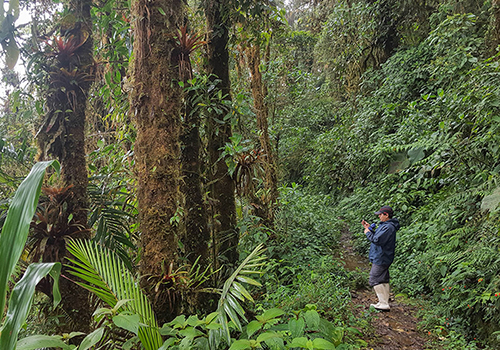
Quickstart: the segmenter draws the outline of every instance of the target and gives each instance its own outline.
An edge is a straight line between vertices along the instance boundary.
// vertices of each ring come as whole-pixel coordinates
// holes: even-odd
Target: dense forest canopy
[[[341,235],[350,232],[357,252],[366,255],[368,246],[359,221],[376,222],[373,213],[382,205],[392,205],[402,226],[398,233],[396,259],[391,268],[393,293],[422,304],[420,329],[427,337],[429,347],[456,349],[494,349],[500,347],[500,184],[500,1],[461,0],[295,0],[284,2],[241,0],[168,1],[164,0],[6,0],[0,10],[0,38],[3,62],[0,125],[0,293],[5,304],[0,349],[35,349],[40,347],[92,349],[225,349],[274,348],[361,349],[368,347],[366,318],[350,308],[351,290],[366,285],[366,272],[346,270],[342,264]],[[20,13],[32,19],[26,23],[19,20]]]

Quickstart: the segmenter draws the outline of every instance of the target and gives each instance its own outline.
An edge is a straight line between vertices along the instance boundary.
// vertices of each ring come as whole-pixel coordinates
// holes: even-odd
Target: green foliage
[[[3,267],[0,271],[0,310],[4,310],[5,303],[9,280],[22,254],[28,236],[29,226],[37,205],[46,168],[52,165],[58,171],[60,165],[55,161],[36,163],[31,172],[18,188],[13,199],[0,235],[0,249],[1,263]],[[43,263],[29,265],[20,281],[15,286],[10,296],[7,312],[5,317],[0,338],[0,347],[7,350],[15,349],[19,331],[25,320],[31,307],[35,287],[41,279],[50,274],[54,280],[53,286],[54,304],[57,305],[61,299],[58,289],[58,280],[61,267],[59,263]]]
[[[344,343],[344,338],[347,333],[360,334],[356,329],[337,327],[319,315],[315,305],[307,305],[306,307],[289,315],[282,310],[277,308],[268,309],[251,321],[239,332],[232,334],[239,338],[233,340],[229,349],[252,349],[269,347],[275,349],[287,349],[291,347],[314,349],[353,349]],[[187,318],[183,315],[164,325],[159,331],[169,338],[160,349],[180,349],[187,346],[202,349],[213,349],[209,344],[212,331],[221,329],[221,325],[216,322],[218,313],[213,313],[200,320],[197,316],[191,316]]]
[[[367,253],[368,245],[359,222],[363,219],[374,222],[375,217],[372,213],[385,203],[393,206],[403,227],[399,232],[396,259],[391,272],[395,287],[413,296],[429,295],[433,314],[424,315],[424,327],[459,347],[467,348],[466,343],[475,337],[497,348],[498,341],[493,333],[499,321],[497,275],[500,267],[496,254],[499,248],[498,187],[500,168],[498,122],[500,92],[498,82],[499,67],[497,56],[487,57],[485,6],[474,8],[468,1],[462,5],[451,1],[437,8],[432,15],[419,12],[417,23],[427,26],[411,33],[408,13],[403,2],[394,5],[389,12],[401,14],[398,30],[407,46],[401,47],[376,69],[366,70],[359,66],[367,56],[363,50],[384,35],[383,29],[370,14],[371,8],[380,5],[358,1],[349,6],[342,2],[336,5],[324,27],[316,47],[316,62],[329,65],[320,74],[326,73],[337,80],[325,90],[325,85],[312,97],[298,98],[281,113],[284,130],[279,135],[279,146],[285,179],[292,179],[304,185],[304,192],[328,193],[334,198],[332,214],[344,218],[358,239],[356,246],[360,252]],[[344,95],[344,102],[330,102],[323,96],[339,94],[339,86],[356,80],[360,83],[357,95]],[[302,282],[298,289],[305,291],[304,272],[293,265],[294,273],[300,273]],[[307,211],[303,210],[295,216],[307,217]],[[326,109],[317,108],[322,100]],[[348,46],[354,41],[360,44]],[[300,227],[300,221],[292,227]]]
[[[68,267],[72,270],[72,274],[83,279],[87,283],[80,283],[80,285],[94,293],[102,300],[111,307],[115,307],[120,300],[131,300],[122,307],[139,315],[141,324],[138,331],[138,335],[145,349],[157,350],[162,344],[161,337],[157,329],[158,327],[151,306],[131,273],[124,264],[114,253],[91,241],[72,241],[68,243],[68,249],[75,259],[69,259],[75,264]]]
[[[23,325],[30,310],[32,303],[36,285],[44,278],[50,274],[54,281],[53,285],[54,307],[60,302],[61,298],[58,288],[58,284],[61,267],[60,263],[36,263],[28,266],[22,278],[13,289],[10,298],[7,312],[2,329],[2,335],[0,338],[0,347],[7,350],[16,349],[17,338],[19,331]],[[1,243],[7,243],[5,240]]]
[[[30,224],[36,208],[41,189],[43,177],[45,173],[46,168],[52,165],[59,171],[59,164],[55,161],[36,163],[32,170],[16,192],[0,236],[0,254],[3,268],[0,271],[0,310],[4,310],[5,300],[9,279],[24,249],[28,234]]]

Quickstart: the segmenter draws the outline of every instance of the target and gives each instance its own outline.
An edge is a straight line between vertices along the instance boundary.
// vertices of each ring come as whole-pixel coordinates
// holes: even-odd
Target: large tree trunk
[[[93,80],[93,53],[92,26],[90,14],[91,0],[70,0],[67,4],[70,15],[63,19],[60,26],[60,40],[65,50],[54,46],[49,67],[51,76],[46,99],[47,115],[38,136],[40,152],[38,159],[43,160],[53,156],[60,161],[63,187],[69,187],[69,194],[65,200],[65,204],[54,226],[66,229],[60,232],[51,231],[54,238],[47,241],[47,250],[53,249],[58,252],[52,256],[55,260],[67,263],[64,237],[70,235],[74,238],[90,238],[87,222],[88,201],[87,192],[88,178],[85,155],[85,140],[86,106],[89,90]],[[68,322],[61,327],[60,331],[67,332],[74,330],[87,332],[90,326],[92,310],[90,308],[88,291],[63,278],[60,282],[60,289],[62,296],[61,307],[69,318]],[[63,276],[67,274],[63,266]]]
[[[228,173],[228,169],[224,160],[220,160],[221,150],[230,140],[232,133],[230,120],[224,120],[224,115],[214,114],[208,118],[208,149],[210,165],[210,181],[211,185],[210,192],[214,201],[213,214],[216,219],[214,230],[215,243],[218,245],[217,256],[229,264],[234,264],[238,259],[237,247],[239,238],[235,229],[236,223],[235,190],[235,185]],[[230,100],[229,55],[227,46],[229,38],[229,15],[230,7],[229,2],[222,0],[207,0],[205,11],[207,20],[208,38],[207,50],[208,58],[207,72],[220,79],[219,87],[225,99]]]
[[[267,88],[262,80],[262,75],[260,71],[261,57],[260,45],[256,43],[248,48],[249,65],[251,76],[251,88],[254,101],[254,105],[257,121],[257,127],[259,131],[259,138],[261,146],[266,158],[265,164],[265,188],[267,195],[262,204],[266,206],[267,213],[263,219],[266,226],[273,227],[274,217],[273,213],[278,194],[277,187],[277,175],[273,151],[269,135],[268,125],[269,111],[265,100],[267,93]]]
[[[177,210],[180,199],[180,156],[181,99],[182,93],[177,81],[179,73],[172,53],[176,47],[173,36],[182,18],[183,1],[174,0],[134,0],[132,7],[135,40],[133,48],[134,58],[132,70],[133,91],[131,97],[131,115],[135,117],[137,132],[137,139],[135,145],[135,160],[137,177],[139,216],[142,252],[140,270],[143,278],[141,282],[153,305],[154,310],[160,324],[172,318],[177,313],[178,301],[171,298],[168,288],[172,286],[172,281],[167,274],[171,263],[177,259],[177,232],[176,219],[180,215]]]

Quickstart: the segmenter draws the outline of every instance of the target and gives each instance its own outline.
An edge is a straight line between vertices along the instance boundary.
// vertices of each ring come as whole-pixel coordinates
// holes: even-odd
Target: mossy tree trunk
[[[234,264],[238,259],[237,247],[239,238],[235,229],[236,224],[235,187],[233,179],[229,176],[227,164],[220,159],[221,151],[225,144],[229,142],[232,135],[231,122],[224,119],[224,115],[214,114],[208,118],[208,150],[210,166],[210,176],[209,180],[211,184],[210,192],[214,202],[212,214],[215,218],[214,231],[215,242],[218,248],[216,254],[225,263]],[[205,11],[207,22],[208,41],[207,48],[208,61],[207,68],[208,73],[221,80],[218,86],[226,100],[230,100],[229,55],[228,51],[230,4],[225,0],[207,0],[205,4]]]
[[[185,218],[185,233],[182,241],[188,261],[192,264],[200,257],[199,263],[204,266],[208,263],[209,255],[210,233],[208,227],[208,219],[202,191],[202,164],[200,156],[201,145],[200,132],[200,119],[198,114],[194,112],[191,104],[194,97],[194,92],[186,93],[185,106],[183,112],[182,151],[182,169],[183,181],[181,186],[181,190],[184,196]]]
[[[251,77],[251,90],[254,101],[254,105],[257,121],[257,127],[259,131],[259,138],[261,146],[265,156],[264,168],[265,172],[265,185],[266,195],[264,200],[260,200],[260,205],[265,206],[265,214],[263,218],[265,225],[272,228],[274,220],[274,206],[277,200],[278,195],[277,186],[277,174],[273,149],[270,141],[268,120],[269,116],[269,111],[268,106],[265,100],[267,93],[267,88],[262,79],[262,74],[260,70],[261,64],[261,52],[259,43],[255,43],[248,48],[248,61]]]
[[[492,5],[491,9],[492,17],[492,23],[490,31],[491,31],[491,49],[493,55],[497,53],[497,49],[500,44],[500,0],[492,0]]]
[[[181,179],[180,162],[181,153],[180,148],[182,92],[178,84],[179,73],[173,55],[176,46],[173,36],[183,17],[183,2],[176,0],[135,0],[132,4],[134,43],[133,50],[134,58],[131,76],[133,87],[131,98],[131,114],[135,119],[137,134],[135,146],[135,168],[137,179],[137,189],[142,250],[140,271],[143,278],[141,282],[153,305],[154,310],[160,324],[172,318],[177,313],[178,303],[168,291],[173,282],[168,273],[170,264],[176,260],[178,243],[176,220],[181,196],[179,188]]]
[[[87,194],[88,178],[85,154],[85,140],[86,108],[89,90],[94,78],[92,27],[90,12],[91,0],[70,0],[65,4],[69,14],[61,20],[58,39],[60,44],[54,45],[48,59],[48,65],[50,72],[49,88],[46,97],[46,115],[38,136],[40,152],[37,160],[43,160],[55,157],[60,161],[63,186],[69,188],[69,193],[64,202],[64,209],[61,210],[54,227],[65,227],[64,232],[51,231],[51,235],[44,250],[56,250],[55,260],[66,263],[65,237],[89,239],[90,235],[87,220],[89,203]],[[60,289],[62,296],[61,307],[69,320],[59,328],[61,332],[68,332],[74,330],[86,332],[90,331],[91,313],[88,291],[62,277],[60,281]],[[63,275],[67,275],[63,266]]]
[[[192,105],[195,94],[192,90],[185,94],[184,108],[182,115],[183,120],[181,142],[182,140],[182,155],[181,159],[183,180],[181,184],[181,189],[184,199],[183,206],[185,209],[183,231],[181,237],[184,255],[190,264],[195,264],[196,260],[201,272],[211,263],[209,250],[210,242],[210,231],[208,227],[208,215],[203,195],[202,172],[202,160],[200,156],[200,152],[202,145],[200,134],[200,119]],[[184,296],[186,311],[191,314],[197,313],[201,310],[212,310],[214,303],[208,294],[201,294],[196,291],[186,291],[190,294]],[[185,80],[185,86],[189,85]],[[203,287],[209,287],[208,284]]]

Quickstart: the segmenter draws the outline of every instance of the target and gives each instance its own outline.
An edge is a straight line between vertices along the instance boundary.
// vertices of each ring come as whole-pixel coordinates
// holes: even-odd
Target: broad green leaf
[[[275,332],[271,331],[267,331],[267,332],[260,334],[257,338],[257,342],[265,342],[270,339],[275,338],[279,338],[283,337],[279,334]]]
[[[291,343],[289,344],[289,348],[293,348],[298,347],[303,348],[307,348],[307,344],[308,340],[306,337],[300,337],[296,338],[293,338]]]
[[[314,349],[335,349],[335,345],[328,341],[322,338],[317,338],[312,341]]]
[[[416,147],[408,151],[408,156],[412,164],[417,162],[421,160],[425,157],[424,148],[422,147]]]
[[[208,324],[212,322],[214,320],[215,320],[218,315],[218,313],[217,312],[214,312],[210,313],[207,317],[206,315],[205,322]]]
[[[299,337],[304,335],[305,326],[305,322],[303,318],[298,318],[300,319],[290,319],[288,323],[289,329],[293,338]]]
[[[257,331],[261,329],[262,325],[261,323],[255,320],[253,320],[247,325],[246,329],[247,333],[247,337],[249,338]]]
[[[199,319],[197,315],[190,315],[187,320],[187,324],[193,327],[195,327],[201,325],[205,323],[204,321],[200,320]]]
[[[319,326],[320,322],[320,317],[317,311],[313,310],[309,310],[304,313],[304,317],[306,322],[307,327],[311,330],[317,330]]]
[[[179,331],[179,335],[186,338],[190,338],[192,339],[196,337],[204,335],[203,334],[203,333],[195,328],[191,327],[186,327],[188,328]]]
[[[207,325],[206,324],[206,329],[213,330],[218,330],[223,328],[221,324],[213,322],[214,323],[211,323]]]
[[[193,341],[193,338],[183,338],[179,344],[178,346],[179,350],[188,350],[192,348],[191,346]]]
[[[446,275],[447,271],[447,267],[446,265],[441,265],[440,267],[440,271],[443,278]]]
[[[168,338],[158,350],[165,350],[169,348],[176,343],[176,339],[172,337],[170,338]]]
[[[283,315],[285,312],[282,310],[278,308],[274,308],[272,309],[266,310],[263,315],[261,315],[263,321],[266,322],[267,322],[272,319]]]
[[[54,161],[36,163],[29,174],[21,184],[15,194],[7,214],[0,237],[0,276],[0,310],[4,310],[9,279],[24,249],[28,234],[30,224],[36,209],[46,168],[52,165],[59,173],[59,163]]]
[[[239,350],[250,349],[252,348],[252,344],[251,340],[243,339],[239,340],[235,340],[237,341],[233,342],[229,349],[230,350]]]
[[[175,318],[175,319],[168,323],[166,324],[173,327],[174,328],[185,328],[187,325],[187,323],[185,315],[180,315]]]
[[[60,302],[60,295],[58,291],[58,280],[61,268],[61,263],[35,263],[29,265],[21,280],[17,283],[12,291],[9,303],[7,314],[5,318],[4,325],[0,338],[0,349],[5,350],[11,350],[15,349],[19,330],[25,321],[32,304],[35,288],[42,278],[50,274],[54,279],[54,304]]]
[[[274,337],[276,338],[271,338],[266,340],[265,344],[267,345],[270,350],[279,350],[286,349],[283,338],[282,338]]]
[[[160,334],[164,336],[175,336],[177,333],[177,331],[170,327],[165,324],[159,330]]]
[[[104,328],[98,328],[91,333],[86,336],[83,340],[78,348],[78,350],[87,350],[89,349],[96,344],[101,340],[104,334]]]
[[[33,350],[43,348],[61,348],[64,350],[69,350],[70,346],[63,342],[61,336],[36,335],[30,336],[22,339],[17,342],[16,350]]]
[[[138,335],[138,332],[140,320],[140,316],[136,314],[131,315],[123,314],[123,313],[113,317],[113,323],[117,326],[121,328],[125,329],[137,335]]]

